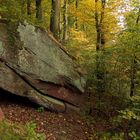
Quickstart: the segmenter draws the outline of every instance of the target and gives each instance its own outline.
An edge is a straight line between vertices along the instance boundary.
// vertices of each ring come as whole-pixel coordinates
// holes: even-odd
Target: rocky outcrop
[[[75,109],[77,110],[81,103],[83,99],[81,94],[84,90],[85,81],[81,73],[76,70],[77,65],[74,63],[72,58],[60,44],[47,32],[43,29],[36,27],[25,22],[23,23],[15,23],[8,21],[4,20],[0,20],[0,81],[0,88],[20,96],[24,96],[37,103],[49,109],[57,111],[65,111],[69,109]]]

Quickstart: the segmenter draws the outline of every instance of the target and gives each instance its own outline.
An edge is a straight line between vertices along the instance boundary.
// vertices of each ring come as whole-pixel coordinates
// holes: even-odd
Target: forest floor
[[[11,94],[7,96],[3,95],[0,96],[0,108],[3,111],[5,118],[15,123],[24,124],[31,122],[37,123],[37,127],[36,131],[38,132],[45,133],[46,135],[46,140],[102,140],[102,135],[103,137],[106,132],[124,132],[128,133],[127,131],[129,127],[126,122],[125,122],[117,127],[112,123],[112,119],[118,114],[116,110],[119,110],[125,108],[125,104],[126,103],[122,104],[123,99],[107,96],[100,98],[100,103],[99,101],[99,97],[94,95],[92,99],[92,111],[88,110],[84,110],[85,114],[84,113],[79,114],[75,113],[54,113],[47,110],[33,103],[27,99],[17,96]],[[126,140],[128,140],[128,135],[126,135]],[[98,106],[100,106],[100,109],[98,109]],[[139,129],[139,123],[138,125],[137,123],[138,127]],[[86,114],[90,114],[91,115],[86,115]]]
[[[24,124],[28,122],[34,121],[37,125],[37,130],[38,132],[42,132],[46,134],[47,140],[89,140],[91,135],[92,134],[94,130],[93,131],[92,123],[89,123],[85,118],[80,115],[73,113],[74,114],[64,113],[53,113],[49,111],[45,110],[41,110],[38,106],[24,99],[13,96],[8,96],[10,97],[0,97],[0,106],[4,114],[5,118],[13,122]]]

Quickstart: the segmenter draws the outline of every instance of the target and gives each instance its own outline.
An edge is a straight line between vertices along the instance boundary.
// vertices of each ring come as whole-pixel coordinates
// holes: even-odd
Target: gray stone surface
[[[77,104],[73,101],[80,100],[81,96],[75,91],[83,92],[85,83],[83,76],[76,71],[76,65],[72,59],[57,41],[49,34],[44,30],[34,26],[27,23],[19,24],[15,23],[7,22],[9,23],[0,23],[0,76],[0,88],[4,89],[11,92],[11,93],[16,94],[21,96],[25,96],[37,103],[42,105],[50,109],[59,111],[63,111],[66,109],[66,105],[70,103],[70,107],[74,109]],[[69,88],[69,91],[67,92],[64,90],[61,98],[61,94],[55,94],[51,95],[47,89],[47,86],[50,84],[58,85],[53,89],[55,89],[52,93],[57,91],[61,87]],[[74,100],[68,100],[70,96]],[[56,96],[58,98],[53,98]],[[75,89],[73,93],[73,89]]]

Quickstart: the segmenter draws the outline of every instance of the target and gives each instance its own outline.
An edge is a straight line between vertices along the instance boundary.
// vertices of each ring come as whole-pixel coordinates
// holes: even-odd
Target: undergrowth
[[[45,134],[41,133],[38,133],[34,130],[36,130],[36,124],[33,122],[28,123],[24,125],[16,124],[17,123],[12,123],[6,120],[2,121],[0,123],[0,140],[45,140]]]

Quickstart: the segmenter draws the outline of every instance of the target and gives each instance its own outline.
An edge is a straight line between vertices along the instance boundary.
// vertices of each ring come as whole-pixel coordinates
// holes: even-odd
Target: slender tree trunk
[[[102,6],[101,13],[100,23],[101,31],[101,40],[100,38],[101,42],[101,50],[104,50],[105,41],[103,29],[104,29],[104,22],[103,24],[105,14],[105,10],[106,0],[102,0],[101,5]]]
[[[67,9],[68,13],[68,26],[70,27],[71,26],[73,22],[72,23],[72,18],[70,12],[70,6],[72,2],[71,0],[68,0],[68,11]]]
[[[103,50],[104,48],[105,41],[104,36],[104,34],[102,30],[103,29],[103,25],[104,15],[106,13],[104,13],[106,1],[104,0],[102,0],[101,4],[102,6],[101,12],[99,16],[98,7],[97,9],[99,0],[95,0],[95,17],[96,31],[97,35],[96,36],[97,40],[96,38],[96,50],[97,52]]]
[[[133,48],[133,53],[131,65],[131,69],[130,82],[130,97],[134,96],[135,92],[135,84],[137,69],[137,62],[134,49],[136,48]],[[136,27],[138,25],[140,18],[140,9],[139,7],[138,16],[136,20]]]
[[[136,20],[136,25],[139,24],[140,18],[140,9],[139,7],[138,16]]]
[[[63,11],[63,38],[62,39],[64,43],[67,39],[67,0],[64,0]]]
[[[38,20],[42,20],[42,0],[36,0],[36,17]]]
[[[75,24],[75,28],[78,29],[78,17],[76,15]],[[75,7],[76,5],[76,10],[78,10],[79,2],[79,0],[76,0],[76,2]]]
[[[98,52],[100,50],[101,46],[101,40],[100,42],[101,34],[101,28],[99,22],[99,16],[97,6],[98,8],[98,0],[95,0],[95,17],[96,31],[96,51]]]
[[[130,97],[134,96],[135,90],[135,86],[136,72],[136,67],[137,63],[135,55],[132,57],[131,68],[131,79],[130,92]]]
[[[106,13],[104,13],[106,1],[104,0],[101,1],[101,5],[102,7],[101,12],[98,12],[98,6],[99,0],[95,0],[95,16],[96,32],[96,50],[98,54],[97,53],[96,62],[96,73],[97,83],[96,87],[97,89],[97,93],[101,93],[105,92],[105,76],[104,71],[105,67],[104,64],[103,53],[100,52],[103,52],[105,43],[105,42],[103,30],[103,26],[104,14]]]
[[[52,0],[52,8],[51,13],[50,26],[50,30],[53,34],[54,37],[58,39],[59,39],[60,29],[60,0]]]
[[[70,34],[70,28],[72,27],[73,23],[72,17],[70,11],[70,5],[72,4],[72,0],[68,0],[67,13],[68,13],[67,22],[67,38],[69,38]]]
[[[24,8],[25,8],[26,3],[25,2],[24,0],[22,1],[21,2],[21,17],[23,18],[25,13],[26,13]]]
[[[31,0],[27,0],[27,15],[31,15]]]

